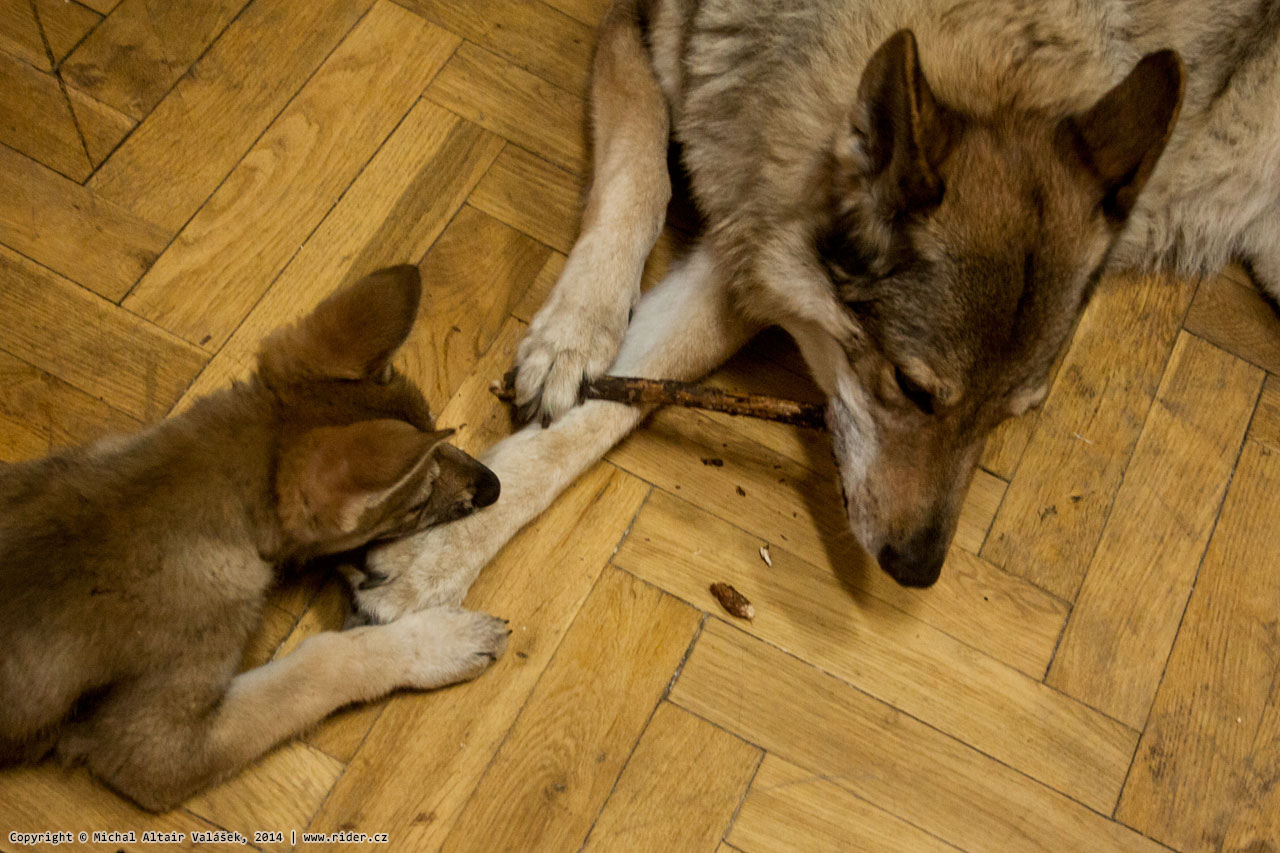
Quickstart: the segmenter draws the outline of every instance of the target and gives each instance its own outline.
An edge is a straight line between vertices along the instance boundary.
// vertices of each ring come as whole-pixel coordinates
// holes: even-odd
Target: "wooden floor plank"
[[[435,23],[492,52],[520,68],[572,93],[585,96],[594,42],[593,28],[543,2],[524,0],[396,0],[401,4]]]
[[[743,851],[803,850],[807,853],[837,853],[854,850],[864,853],[954,853],[956,848],[858,797],[825,776],[807,771],[769,753],[765,758],[728,836],[729,840]]]
[[[480,837],[490,849],[575,849],[581,846],[698,629],[701,617],[696,610],[616,569],[606,569],[587,600],[444,843],[442,850],[473,849]]]
[[[109,14],[122,0],[83,0],[84,4],[103,15]]]
[[[105,161],[125,137],[135,126],[135,121],[76,89],[68,87],[67,94],[91,162],[95,168]]]
[[[222,32],[249,0],[198,0],[191,2],[154,3],[149,0],[122,0],[118,7],[63,63],[62,72],[68,83],[136,121],[146,117],[176,82]]]
[[[762,752],[729,733],[664,701],[656,710],[583,848],[587,851],[652,850],[711,851],[724,834],[760,763]]]
[[[577,234],[581,199],[583,187],[581,179],[520,147],[510,145],[503,150],[470,199],[470,203],[501,221],[564,253],[569,251]]]
[[[707,589],[712,582],[729,582],[754,603],[756,617],[738,627],[848,682],[863,691],[1098,810],[1110,813],[1118,797],[1139,735],[1039,682],[1041,670],[1030,676],[1018,672],[868,594],[844,589],[836,578],[775,546],[770,549],[771,567],[758,555],[759,540],[658,491],[642,510],[614,562],[722,619],[729,619]],[[971,620],[993,628],[970,611]]]
[[[514,632],[505,658],[479,679],[461,688],[398,697],[380,714],[366,742],[331,793],[310,829],[329,832],[341,827],[390,832],[391,844],[385,849],[416,851],[433,848],[443,841],[488,764],[494,750],[513,723],[629,523],[648,493],[648,485],[605,464],[588,471],[538,522],[517,536],[482,574],[467,599],[468,605],[510,619]]]
[[[103,19],[100,14],[74,0],[36,0],[36,10],[50,50],[54,56],[54,63],[61,63],[73,49]]]
[[[482,48],[466,42],[426,90],[426,97],[520,145],[535,150],[553,163],[575,174],[582,174],[586,164],[585,129],[585,104],[582,98],[546,82]]]
[[[1253,439],[1274,449],[1280,450],[1280,377],[1271,374],[1267,379],[1250,429],[1250,434]]]
[[[1176,346],[1151,414],[1147,420],[1048,677],[1048,683],[1135,728],[1144,725],[1238,455],[1263,382],[1262,371],[1185,332]]]
[[[260,341],[277,328],[299,318],[337,289],[380,267],[419,260],[455,216],[467,195],[503,147],[500,139],[429,102],[419,101],[363,172],[185,395],[181,405],[247,374],[253,365]]]
[[[91,189],[172,233],[176,233],[237,164],[269,124],[370,6],[374,0],[256,0],[173,88],[126,141],[89,180]]]
[[[252,840],[255,832],[265,829],[284,830],[284,843],[259,843],[262,850],[277,851],[292,850],[287,829],[304,826],[317,810],[343,770],[343,765],[337,760],[302,742],[292,741],[276,748],[231,779],[201,793],[189,801],[186,807],[193,814]]]
[[[1187,330],[1248,361],[1274,373],[1280,373],[1280,319],[1275,309],[1239,269],[1235,269],[1207,281],[1200,287],[1186,319]]]
[[[0,314],[0,347],[16,356],[133,417],[144,421],[156,419],[165,414],[204,364],[205,356],[193,347],[0,246]]]
[[[407,372],[418,380],[430,401],[438,404],[448,401],[477,364],[517,302],[545,264],[551,250],[470,206],[463,207],[422,261],[423,297],[418,323],[400,358]]]
[[[67,100],[54,76],[0,51],[0,144],[9,146],[78,183],[88,176],[92,168],[79,135]]]
[[[55,64],[61,63],[71,51],[78,44],[103,20],[103,16],[92,9],[74,0],[35,0],[38,17]]]
[[[1117,813],[1118,819],[1185,853],[1220,850],[1235,812],[1255,804],[1262,793],[1254,783],[1254,744],[1280,664],[1280,633],[1277,629],[1280,597],[1275,571],[1280,564],[1280,539],[1275,534],[1275,520],[1280,514],[1280,453],[1254,441],[1247,441],[1187,609]],[[1261,768],[1274,778],[1275,764]]]
[[[974,475],[957,526],[953,546],[976,555],[980,552],[1008,488],[1009,483],[979,468]]]
[[[1032,850],[1159,850],[1154,843],[903,713],[715,619],[707,623],[672,692],[671,700],[811,773],[820,774],[859,797],[960,848],[1007,851]]]
[[[385,0],[376,4],[269,129],[124,301],[125,307],[198,346],[217,351],[419,97],[420,92],[458,46],[458,39]],[[354,91],[377,92],[377,97],[363,98],[353,104],[337,94]],[[198,285],[203,298],[191,301],[188,290]],[[254,252],[238,250],[251,241]]]
[[[0,50],[29,64],[40,70],[50,70],[51,66],[39,25],[30,2],[22,2],[18,0],[11,0],[0,5]]]
[[[515,145],[508,145],[470,197],[470,204],[564,254],[571,249],[577,234],[583,190],[582,179]],[[646,289],[661,280],[671,263],[687,251],[689,239],[669,225],[661,233],[647,259],[642,276],[642,287]],[[563,267],[563,260],[547,269],[526,300],[514,313],[527,321],[542,304]]]
[[[491,392],[491,385],[495,377],[501,376],[514,361],[515,352],[526,326],[514,318],[510,318],[498,332],[488,350],[454,395],[438,414],[437,425],[458,429],[450,441],[467,452],[477,456],[500,439],[509,435],[516,429],[509,404],[497,400]]]
[[[609,0],[546,0],[547,4],[569,16],[593,28],[598,26],[610,4]]]
[[[0,242],[26,255],[113,301],[123,296],[164,247],[167,237],[159,228],[7,148],[0,145]]]
[[[1278,671],[1269,702],[1242,775],[1246,791],[1230,820],[1223,845],[1224,850],[1265,850],[1280,838],[1280,781],[1275,770],[1280,764],[1280,671]]]
[[[1067,611],[1062,603],[1017,577],[1005,573],[955,547],[938,583],[928,590],[902,588],[886,575],[852,538],[832,473],[824,476],[740,437],[730,426],[697,412],[669,410],[657,413],[635,434],[607,457],[625,469],[713,515],[734,524],[747,524],[759,540],[752,552],[766,541],[821,569],[849,589],[862,590],[1039,678],[1045,672]],[[722,461],[723,465],[703,464],[703,459]]]
[[[1067,601],[1075,598],[1152,401],[1194,289],[1193,283],[1152,276],[1113,279],[1104,283],[1083,316],[1033,435],[981,554],[996,565],[1025,577]]]
[[[16,462],[39,457],[59,449],[86,443],[107,434],[129,432],[140,426],[138,421],[63,381],[5,352],[0,351],[0,462]]]
[[[982,468],[1007,481],[1012,478],[1039,421],[1040,409],[1035,409],[1017,418],[1011,419],[1000,425],[989,438],[980,462]]]
[[[512,309],[511,314],[526,324],[530,322],[537,311],[544,303],[563,270],[567,259],[566,256],[554,250],[521,299]]]

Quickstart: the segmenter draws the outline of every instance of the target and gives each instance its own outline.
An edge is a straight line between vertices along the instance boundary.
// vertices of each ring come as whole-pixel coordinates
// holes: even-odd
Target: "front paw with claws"
[[[639,279],[608,281],[608,264],[599,261],[593,244],[585,243],[575,247],[554,291],[534,318],[517,352],[516,399],[518,416],[525,422],[540,419],[544,427],[579,403],[584,383],[603,375],[615,359],[627,328],[631,308],[639,293]]]
[[[585,320],[583,311],[567,314],[552,314],[540,323],[544,316],[540,314],[519,346],[515,387],[518,421],[528,422],[538,419],[545,427],[581,401],[584,383],[603,375],[615,358],[626,327],[626,316]]]
[[[475,678],[503,655],[511,632],[507,622],[484,613],[453,607],[439,607],[412,614],[379,630],[395,632],[397,655],[401,661],[403,686],[421,689],[429,689]]]

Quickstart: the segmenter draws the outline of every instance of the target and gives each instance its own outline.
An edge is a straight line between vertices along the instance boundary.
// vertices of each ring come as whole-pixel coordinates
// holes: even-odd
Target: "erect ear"
[[[1069,161],[1075,161],[1089,173],[1101,189],[1103,210],[1113,221],[1124,221],[1135,206],[1139,194],[1155,167],[1173,130],[1183,97],[1184,71],[1180,57],[1171,49],[1146,55],[1127,77],[1106,94],[1095,106],[1079,115],[1065,119],[1058,129],[1058,144]]]
[[[865,69],[859,88],[860,115],[855,114],[855,130],[862,133],[874,178],[881,188],[881,201],[897,214],[935,205],[941,201],[945,187],[937,169],[948,153],[959,130],[960,118],[937,101],[924,75],[920,64],[916,39],[910,30],[902,30],[891,36],[875,53]]]
[[[286,450],[280,462],[277,483],[281,517],[287,529],[302,541],[322,541],[327,537],[352,534],[369,527],[384,516],[391,505],[411,500],[416,494],[416,486],[434,450],[453,433],[453,429],[425,433],[403,421],[383,418],[342,427],[323,427],[310,430]]]
[[[265,341],[259,352],[259,372],[268,384],[288,383],[310,379],[357,380],[382,376],[388,371],[391,359],[408,336],[416,317],[421,291],[419,272],[415,266],[403,265],[378,270],[324,300],[311,314],[291,326],[276,332]]]

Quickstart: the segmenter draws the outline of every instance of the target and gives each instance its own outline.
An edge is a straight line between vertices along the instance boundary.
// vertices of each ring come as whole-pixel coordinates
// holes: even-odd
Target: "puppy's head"
[[[417,312],[421,287],[416,267],[400,266],[378,271],[325,300],[308,317],[268,338],[259,352],[258,382],[273,401],[277,431],[275,486],[278,514],[287,555],[299,559],[350,550],[373,540],[400,536],[462,517],[497,500],[500,486],[494,473],[447,442],[453,430],[436,430],[424,396],[390,362],[409,334]]]
[[[905,30],[888,39],[867,66],[848,127],[835,142],[826,182],[832,191],[824,225],[815,238],[816,256],[839,323],[796,322],[792,330],[831,399],[829,416],[850,525],[867,548],[901,584],[927,586],[936,580],[956,527],[961,505],[986,437],[998,423],[1043,401],[1051,370],[1171,132],[1181,100],[1182,66],[1170,50],[1146,56],[1127,77],[1089,109],[1066,118],[1024,111],[980,118],[962,114],[935,99],[918,60],[914,37]]]

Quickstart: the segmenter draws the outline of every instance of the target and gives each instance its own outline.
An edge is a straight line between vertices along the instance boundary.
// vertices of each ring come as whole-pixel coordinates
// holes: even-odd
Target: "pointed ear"
[[[1173,130],[1182,102],[1185,75],[1180,57],[1173,50],[1164,50],[1145,56],[1127,77],[1110,91],[1092,108],[1081,114],[1064,120],[1058,129],[1058,145],[1069,162],[1075,161],[1096,181],[1101,190],[1103,210],[1110,220],[1120,222],[1127,218],[1135,205],[1140,192],[1154,169]]]
[[[259,372],[268,384],[296,382],[309,379],[358,380],[385,376],[394,354],[407,338],[415,320],[421,293],[419,272],[415,266],[403,265],[377,271],[327,298],[308,316],[291,326],[275,333],[264,342],[259,353]]]
[[[361,422],[343,427],[324,427],[310,430],[283,454],[276,481],[282,521],[295,538],[308,542],[319,542],[334,537],[373,528],[393,502],[409,501],[416,495],[415,480],[421,477],[435,449],[453,434],[453,429],[424,433],[405,421],[387,419]]]
[[[859,88],[860,115],[855,118],[855,128],[864,138],[873,178],[881,187],[882,201],[897,214],[935,205],[941,201],[945,185],[936,170],[948,153],[960,128],[960,118],[937,102],[920,65],[916,39],[910,30],[902,30],[890,37],[874,54],[864,72]]]

